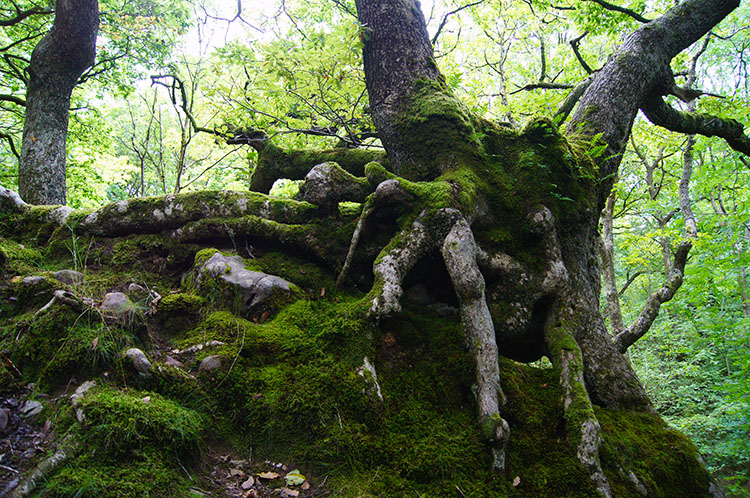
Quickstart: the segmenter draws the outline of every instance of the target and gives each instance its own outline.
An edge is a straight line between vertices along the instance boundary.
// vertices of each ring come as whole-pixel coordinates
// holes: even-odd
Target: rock
[[[296,295],[301,293],[297,287],[280,277],[246,269],[244,260],[239,256],[227,256],[217,252],[197,267],[196,285],[197,291],[220,306],[248,315],[256,313],[262,309],[277,308],[294,299]]]
[[[72,270],[61,270],[53,273],[54,278],[63,283],[72,286],[77,285],[83,283],[84,279],[84,274],[80,272]]]
[[[200,372],[209,372],[221,368],[221,360],[219,355],[212,355],[203,359],[200,364],[199,369]]]
[[[73,406],[77,405],[80,401],[87,391],[96,386],[96,381],[85,381],[75,390],[74,394],[70,396],[70,401]]]
[[[22,282],[24,285],[29,286],[41,285],[45,283],[46,279],[44,277],[40,276],[25,276],[27,277],[23,277]]]
[[[426,287],[422,284],[416,284],[405,291],[404,298],[407,302],[418,305],[426,306],[430,304],[430,297]]]
[[[183,367],[183,363],[176,359],[171,356],[167,355],[165,361],[165,365],[170,366],[177,368],[181,368]]]
[[[26,418],[32,418],[39,414],[43,410],[43,405],[38,401],[27,400],[21,405],[20,409],[20,413],[21,417]]]
[[[99,307],[102,311],[111,312],[115,314],[123,314],[128,312],[132,312],[135,308],[135,306],[125,294],[120,292],[106,293],[104,300]]]
[[[125,352],[124,356],[130,360],[134,367],[136,371],[140,373],[145,375],[150,372],[152,367],[144,352],[137,348],[131,348]]]
[[[0,409],[0,432],[5,432],[9,422],[9,415],[8,411],[4,409]]]

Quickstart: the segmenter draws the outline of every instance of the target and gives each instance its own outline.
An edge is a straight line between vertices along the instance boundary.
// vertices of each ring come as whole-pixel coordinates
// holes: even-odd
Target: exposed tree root
[[[499,415],[499,408],[506,401],[499,382],[498,351],[493,323],[485,298],[485,283],[476,261],[477,247],[470,227],[462,216],[453,226],[444,241],[441,249],[445,263],[460,303],[462,325],[476,362],[478,415],[484,437],[491,445],[493,453],[493,470],[505,471],[505,448],[509,435],[508,423]]]
[[[62,442],[60,448],[51,456],[40,463],[13,491],[10,495],[10,498],[23,498],[31,495],[35,490],[39,482],[48,476],[69,458],[77,450],[77,445],[75,441],[71,436],[67,436]]]
[[[558,322],[548,328],[546,335],[551,361],[560,374],[560,382],[563,392],[562,398],[565,415],[566,428],[570,442],[575,445],[578,459],[586,469],[600,494],[604,497],[609,498],[613,496],[607,479],[602,469],[599,457],[599,448],[601,443],[600,426],[595,416],[592,404],[585,387],[583,375],[583,360],[581,351],[570,333]]]

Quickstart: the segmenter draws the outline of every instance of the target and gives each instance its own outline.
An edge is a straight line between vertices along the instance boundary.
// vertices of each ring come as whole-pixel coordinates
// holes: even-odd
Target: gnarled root
[[[493,456],[493,469],[501,471],[505,470],[505,448],[509,434],[508,423],[499,415],[499,408],[506,401],[499,382],[498,351],[493,324],[484,294],[485,282],[477,264],[476,258],[478,249],[468,223],[462,216],[453,226],[445,238],[441,249],[444,260],[460,303],[462,324],[476,362],[478,415],[483,435],[492,446]]]
[[[435,245],[429,229],[424,225],[426,214],[422,213],[408,228],[404,230],[382,250],[373,267],[375,278],[373,288],[375,295],[369,312],[371,316],[377,319],[385,318],[401,311],[400,299],[403,293],[402,284],[404,278],[417,261],[429,251]]]
[[[571,335],[560,323],[547,328],[546,339],[552,363],[560,373],[560,382],[563,392],[562,398],[565,415],[566,428],[570,442],[575,445],[579,462],[585,467],[600,494],[604,497],[611,498],[612,494],[608,481],[602,469],[599,457],[599,448],[601,443],[600,426],[593,411],[593,407],[585,387],[583,376],[583,360],[581,350]]]

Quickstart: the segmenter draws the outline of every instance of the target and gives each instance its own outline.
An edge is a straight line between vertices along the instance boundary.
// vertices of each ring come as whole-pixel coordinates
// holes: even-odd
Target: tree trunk
[[[19,173],[19,193],[24,200],[32,204],[66,204],[66,144],[71,94],[84,70],[93,64],[95,55],[95,44],[99,23],[98,0],[57,0],[54,25],[32,52],[27,91],[27,101]]]

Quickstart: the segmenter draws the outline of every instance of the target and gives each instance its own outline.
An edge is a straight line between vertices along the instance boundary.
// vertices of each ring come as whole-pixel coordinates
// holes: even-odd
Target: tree
[[[32,52],[26,100],[26,112],[19,172],[19,194],[27,201],[36,204],[66,204],[65,177],[65,147],[67,136],[71,94],[80,77],[87,68],[93,65],[96,51],[96,40],[99,24],[99,9],[97,0],[58,0],[56,4],[56,14],[53,26]]]
[[[560,378],[567,438],[600,496],[614,496],[599,455],[601,435],[595,407],[653,414],[654,409],[624,353],[649,327],[629,327],[613,338],[609,335],[599,310],[600,278],[597,258],[599,217],[611,192],[636,114],[641,110],[656,124],[677,131],[723,137],[736,150],[748,154],[748,141],[741,124],[733,120],[676,112],[661,99],[667,94],[687,95],[674,83],[670,60],[708,32],[739,4],[730,0],[688,0],[632,32],[601,70],[591,76],[564,135],[550,119],[535,119],[522,130],[487,120],[471,112],[451,91],[438,68],[419,5],[413,0],[356,0],[371,116],[388,157],[375,164],[371,153],[343,149],[321,152],[282,150],[262,130],[206,129],[234,143],[248,143],[260,152],[251,185],[264,192],[276,178],[305,179],[300,195],[311,204],[291,202],[276,210],[263,195],[232,200],[229,209],[168,196],[158,210],[146,201],[119,204],[79,219],[78,232],[107,237],[135,231],[161,231],[182,242],[209,238],[229,225],[220,217],[255,212],[224,231],[278,240],[339,270],[338,285],[366,285],[369,290],[363,300],[369,318],[383,323],[399,312],[406,277],[427,278],[427,274],[413,275],[422,259],[440,256],[460,307],[461,320],[476,364],[477,404],[480,431],[493,453],[493,467],[500,472],[505,468],[506,447],[513,430],[502,417],[504,398],[497,355],[528,363],[548,356]],[[331,229],[350,223],[336,215],[342,199],[363,203],[348,249],[332,248]],[[708,482],[698,492],[721,497],[715,484]],[[316,205],[324,220],[310,220],[310,204]],[[372,280],[356,277],[372,268]],[[688,244],[677,255],[684,265]],[[138,209],[155,215],[138,219]],[[622,463],[619,468],[625,476],[632,471]],[[205,222],[178,229],[197,219]]]

